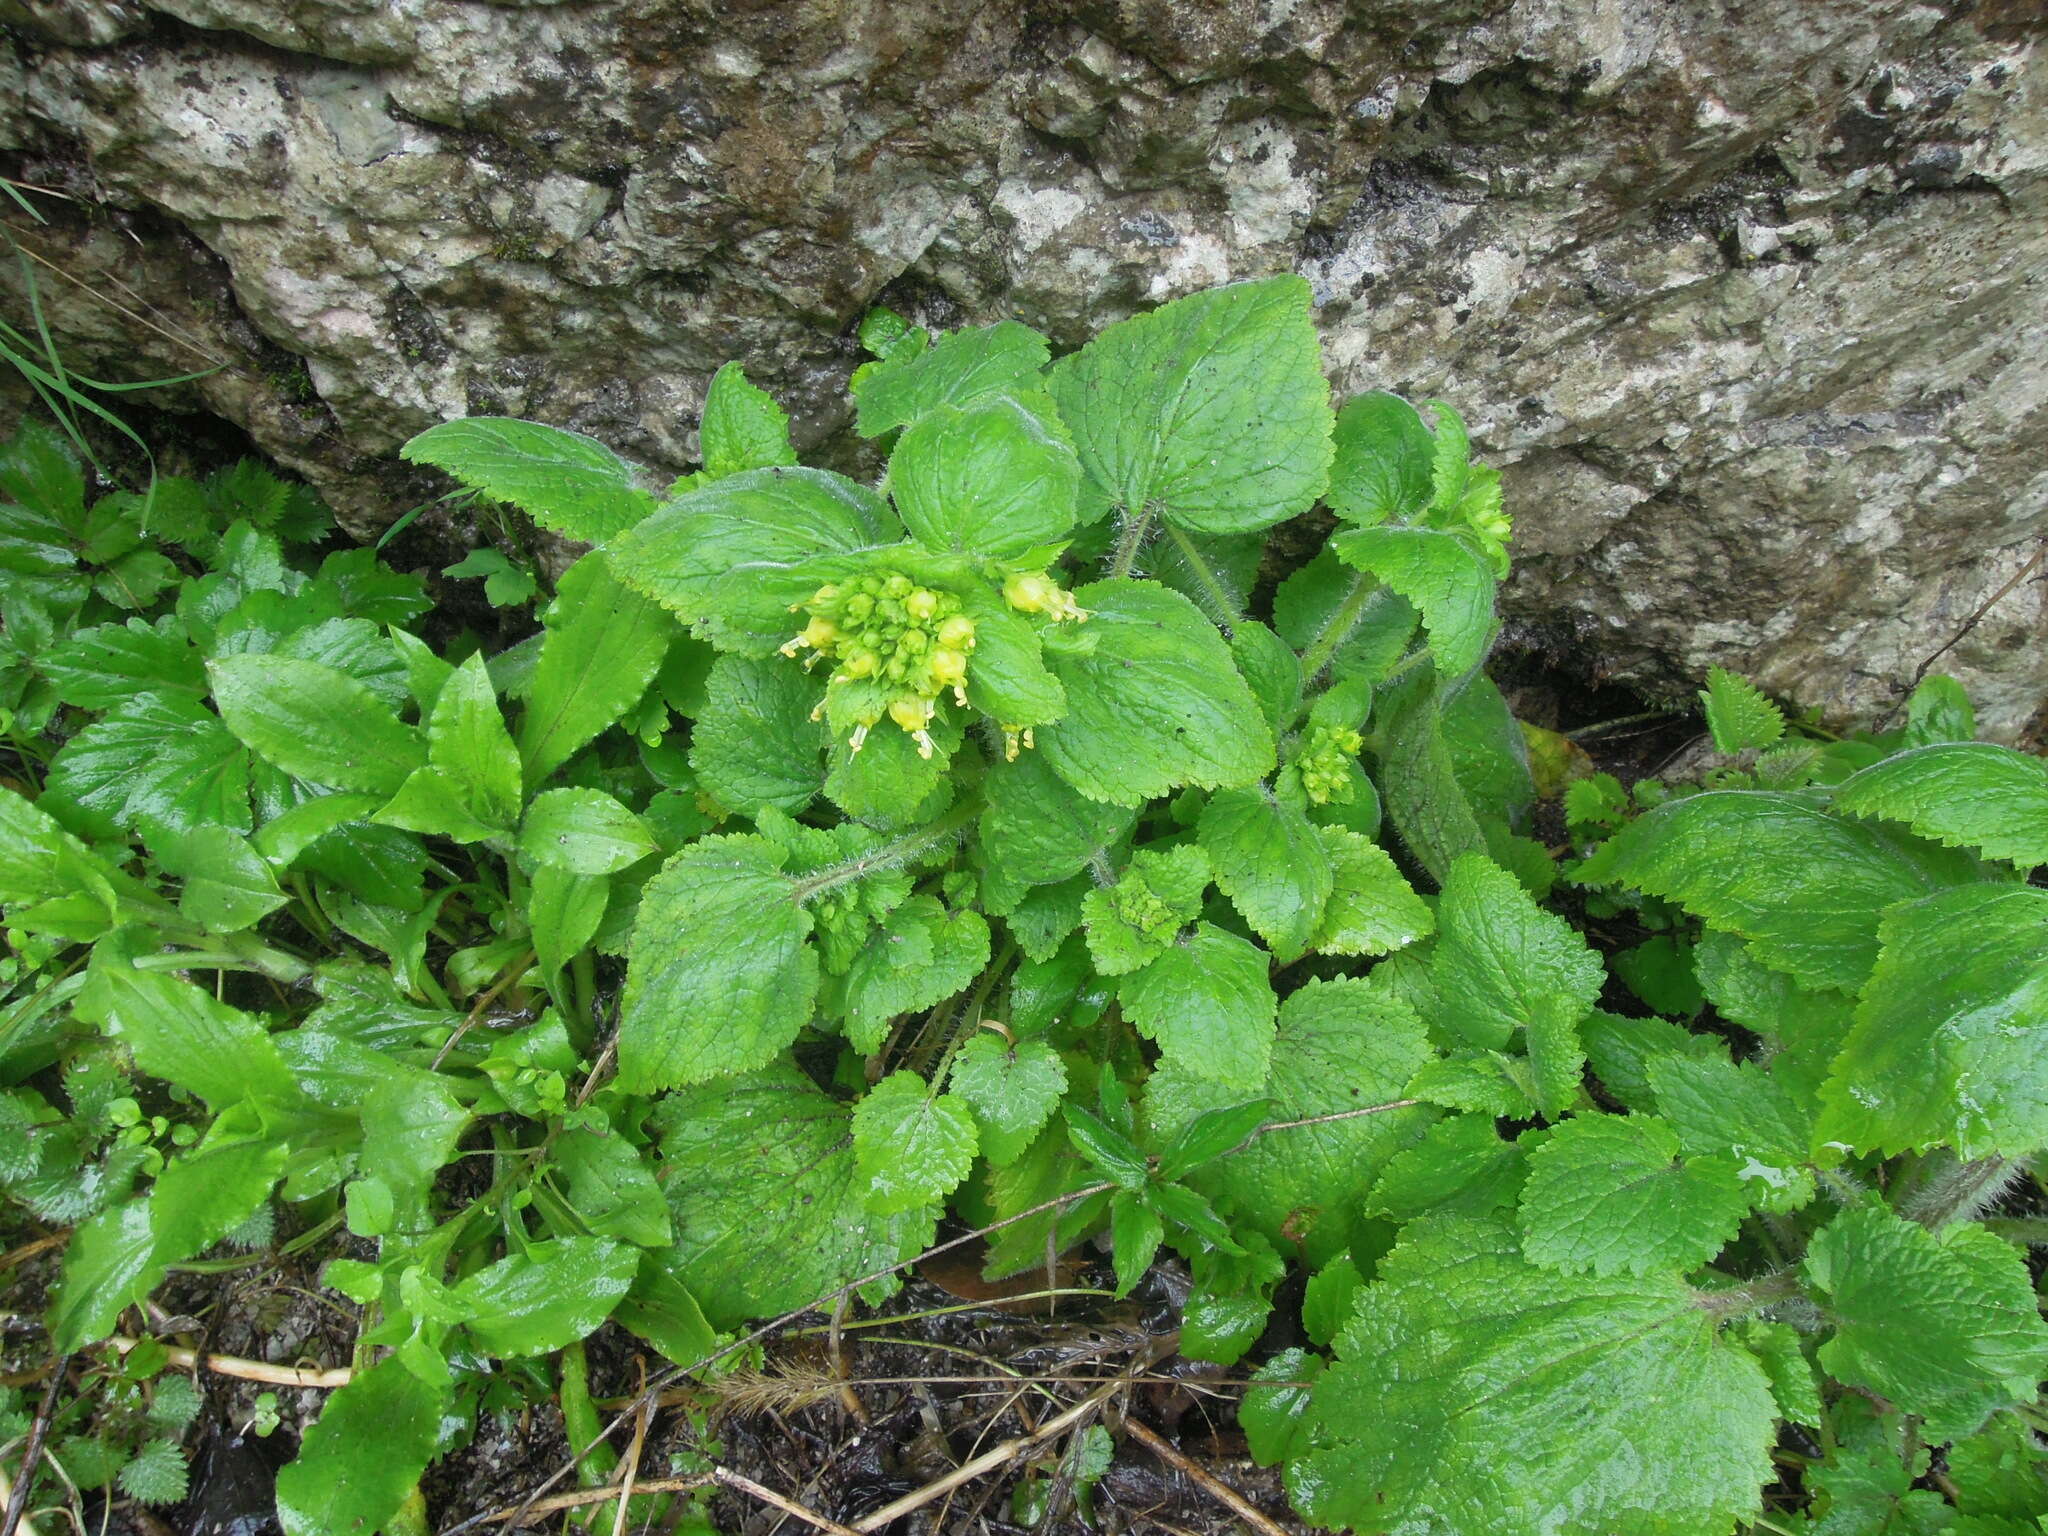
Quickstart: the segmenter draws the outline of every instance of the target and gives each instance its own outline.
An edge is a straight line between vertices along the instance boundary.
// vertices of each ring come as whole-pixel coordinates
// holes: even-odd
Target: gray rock
[[[808,446],[855,465],[842,395],[853,323],[879,297],[940,325],[1018,316],[1070,345],[1132,310],[1224,280],[1298,269],[1313,283],[1335,383],[1453,401],[1506,474],[1521,556],[1508,607],[1523,636],[1600,675],[1680,691],[1719,661],[1839,720],[1885,709],[1928,657],[1961,676],[2006,740],[2048,729],[2048,584],[2038,566],[1968,625],[2048,539],[2048,282],[2048,31],[2033,0],[1121,0],[1031,7],[952,0],[578,0],[1,0],[0,131],[24,179],[69,194],[29,243],[53,324],[87,370],[131,377],[216,369],[169,399],[223,414],[317,484],[356,529],[378,527],[433,490],[390,451],[432,422],[479,411],[526,415],[591,432],[667,475],[691,463],[695,413],[712,369],[735,356],[788,403]]]

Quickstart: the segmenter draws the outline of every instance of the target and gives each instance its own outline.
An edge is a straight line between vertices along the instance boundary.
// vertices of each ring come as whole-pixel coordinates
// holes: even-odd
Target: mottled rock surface
[[[59,334],[82,362],[124,377],[226,365],[186,391],[317,483],[358,528],[390,520],[422,490],[388,455],[423,426],[471,412],[517,413],[589,431],[664,472],[689,465],[696,408],[712,368],[734,355],[789,403],[810,442],[839,452],[851,322],[878,297],[940,324],[1019,316],[1071,344],[1132,309],[1220,281],[1293,269],[1312,279],[1337,385],[1451,399],[1507,474],[1522,553],[1510,607],[1525,629],[1596,672],[1670,688],[1723,661],[1841,717],[1880,709],[2048,540],[2048,29],[2039,0],[1262,0],[1042,0],[583,0],[1,0],[0,131],[16,175],[69,194],[23,242],[52,263],[42,287]],[[2008,740],[2039,729],[2048,680],[2048,568],[2034,567],[1943,658]]]

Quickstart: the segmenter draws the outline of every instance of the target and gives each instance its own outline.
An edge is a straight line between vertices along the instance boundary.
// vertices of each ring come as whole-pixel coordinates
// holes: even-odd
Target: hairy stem
[[[1311,682],[1328,665],[1336,650],[1354,629],[1372,593],[1378,589],[1378,583],[1366,573],[1357,573],[1350,589],[1301,654],[1302,677],[1305,684]]]
[[[1203,606],[1211,619],[1227,631],[1243,621],[1243,614],[1236,597],[1218,569],[1180,528],[1170,523],[1165,526],[1169,536],[1195,582],[1204,595]]]
[[[801,906],[818,896],[884,868],[905,862],[952,837],[972,820],[981,809],[978,795],[965,795],[944,814],[925,828],[906,834],[870,852],[814,872],[798,880],[791,889],[791,900]]]
[[[1106,574],[1106,579],[1121,579],[1129,577],[1139,551],[1150,534],[1154,513],[1149,506],[1140,510],[1126,513],[1120,531]]]
[[[1966,1163],[1945,1153],[1940,1164],[1930,1157],[1922,1166],[1926,1170],[1911,1193],[1900,1203],[1900,1213],[1937,1232],[1956,1221],[1969,1220],[1991,1205],[2025,1170],[2025,1160],[1993,1156]]]

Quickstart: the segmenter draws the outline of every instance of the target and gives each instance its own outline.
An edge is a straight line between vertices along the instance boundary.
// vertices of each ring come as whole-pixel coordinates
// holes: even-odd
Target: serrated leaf
[[[1819,1139],[1888,1152],[1953,1145],[1964,1158],[2028,1155],[2048,1141],[2048,891],[1976,884],[1901,904],[1883,914],[1878,962],[1822,1094]]]
[[[1138,969],[1165,952],[1182,930],[1197,917],[1213,871],[1199,847],[1180,845],[1166,849],[1138,849],[1113,885],[1089,891],[1081,904],[1090,954],[1102,975],[1121,975]]]
[[[202,657],[174,615],[164,615],[150,624],[139,618],[82,629],[39,658],[38,665],[65,703],[88,710],[113,711],[142,693],[168,693],[200,697],[206,688]]]
[[[1665,1055],[1649,1059],[1646,1070],[1659,1116],[1671,1126],[1686,1157],[1724,1156],[1732,1163],[1751,1203],[1763,1210],[1789,1213],[1812,1199],[1816,1187],[1808,1162],[1813,1138],[1813,1112],[1784,1081],[1754,1063],[1734,1064],[1718,1053],[1704,1057]]]
[[[930,550],[1008,559],[1064,538],[1073,527],[1080,470],[1072,448],[1016,399],[995,395],[963,408],[940,405],[903,431],[889,460],[888,488],[909,534]]]
[[[706,475],[716,478],[759,468],[794,465],[798,459],[790,440],[788,416],[770,395],[749,382],[739,362],[727,362],[716,371],[708,388],[699,428],[699,451]]]
[[[811,1014],[819,977],[818,958],[807,942],[813,919],[795,899],[797,882],[782,870],[785,851],[758,835],[707,837],[676,854],[644,887],[631,946],[619,1034],[620,1080],[631,1092],[645,1092],[760,1067],[795,1038]]]
[[[897,908],[853,963],[847,978],[847,1033],[855,1048],[868,1055],[882,1048],[890,1020],[900,1014],[930,1007],[966,988],[989,962],[990,936],[986,920],[975,910],[944,911],[933,897],[914,897]],[[906,964],[893,951],[901,934],[914,927],[923,930],[927,960]]]
[[[1679,1137],[1666,1123],[1652,1117],[1588,1115],[1567,1120],[1530,1154],[1529,1175],[1518,1206],[1524,1253],[1530,1261],[1571,1274],[1632,1275],[1688,1271],[1712,1259],[1732,1239],[1750,1203],[1730,1159],[1710,1157],[1679,1159]]]
[[[954,1056],[948,1083],[949,1091],[971,1108],[979,1133],[979,1149],[992,1168],[1004,1167],[1021,1155],[1052,1117],[1067,1086],[1067,1073],[1059,1055],[1045,1042],[1026,1040],[1012,1045],[985,1031],[968,1041]]]
[[[1758,791],[1710,791],[1662,805],[1622,830],[1581,868],[1582,884],[1616,883],[1670,899],[1714,926],[1750,940],[1759,959],[1812,987],[1855,989],[1862,987],[1878,957],[1877,919],[1885,908],[1972,877],[1958,857],[1910,844],[1872,827],[1833,818],[1800,795]]]
[[[374,1365],[327,1398],[318,1421],[306,1432],[299,1456],[277,1476],[277,1512],[286,1536],[329,1536],[342,1531],[383,1530],[418,1482],[436,1448],[451,1395],[445,1380],[430,1382],[411,1372],[402,1356],[392,1355]]]
[[[883,361],[856,377],[852,390],[857,410],[857,430],[864,437],[874,437],[910,424],[943,405],[963,406],[988,395],[1032,390],[1050,355],[1045,337],[1018,322],[1004,321],[993,326],[965,329],[946,335],[925,350],[884,353]]]
[[[1439,885],[1447,878],[1453,862],[1462,855],[1488,852],[1486,840],[1456,774],[1455,763],[1442,727],[1441,686],[1430,670],[1423,668],[1383,690],[1375,700],[1375,750],[1378,760],[1377,778],[1390,822],[1415,860]]]
[[[425,753],[417,732],[401,723],[394,711],[363,683],[332,666],[275,655],[241,655],[210,662],[208,672],[214,699],[229,729],[258,756],[298,778],[337,789],[395,794],[411,771],[424,765]]]
[[[1198,923],[1189,933],[1120,984],[1119,997],[1127,1016],[1139,1031],[1159,1044],[1163,1060],[1190,1074],[1210,1078],[1252,1093],[1263,1085],[1270,1065],[1276,1004],[1268,973],[1271,957],[1245,939],[1207,923]]]
[[[145,1445],[119,1470],[120,1489],[143,1504],[166,1505],[180,1502],[187,1496],[188,1474],[184,1453],[174,1440],[159,1437]]]
[[[1269,1132],[1238,1151],[1194,1170],[1186,1182],[1208,1195],[1225,1214],[1286,1252],[1304,1252],[1312,1265],[1324,1262],[1348,1243],[1356,1209],[1387,1159],[1437,1114],[1429,1108],[1411,1107]],[[1368,980],[1309,981],[1280,1005],[1270,1073],[1260,1092],[1271,1100],[1269,1122],[1309,1119],[1396,1102],[1430,1053],[1421,1022],[1410,1008]],[[1146,1088],[1145,1113],[1155,1138],[1171,1136],[1204,1111],[1228,1107],[1245,1097],[1241,1090],[1168,1063],[1155,1071]]]
[[[633,485],[633,467],[604,445],[587,436],[538,423],[498,417],[474,417],[441,424],[415,436],[399,450],[405,460],[439,466],[470,487],[520,508],[545,528],[583,542],[600,543],[633,526],[653,510],[653,499]]]
[[[268,864],[244,836],[222,825],[203,825],[181,835],[151,837],[153,849],[163,869],[181,878],[180,911],[203,929],[226,935],[247,928],[287,903]]]
[[[1748,679],[1718,666],[1710,668],[1708,688],[1699,694],[1716,751],[1729,755],[1768,747],[1782,738],[1785,726],[1783,712]]]
[[[1908,721],[1903,734],[1906,747],[1914,747],[1943,742],[1971,742],[1976,736],[1975,712],[1967,693],[1954,678],[1941,674],[1934,674],[1925,678],[1915,689],[1908,701]]]
[[[798,665],[782,657],[754,658],[724,654],[710,668],[706,707],[693,725],[689,758],[702,788],[731,810],[747,815],[765,804],[795,815],[817,796],[825,775],[820,756],[827,742],[824,725],[810,717],[819,687]]]
[[[517,736],[526,787],[533,788],[639,701],[667,653],[676,626],[658,605],[621,583],[605,552],[593,552],[574,564],[558,583],[556,599],[544,616],[545,627]]]
[[[1320,1357],[1298,1347],[1284,1350],[1251,1375],[1255,1384],[1242,1398],[1238,1417],[1252,1458],[1260,1466],[1271,1467],[1294,1455],[1311,1406],[1313,1386],[1328,1363]]]
[[[534,864],[552,864],[581,875],[609,875],[622,871],[655,850],[655,839],[645,823],[612,796],[595,789],[561,788],[544,791],[533,799],[519,828],[519,852]]]
[[[852,1129],[856,1167],[867,1188],[865,1198],[868,1209],[883,1216],[921,1210],[938,1203],[965,1179],[972,1166],[977,1146],[975,1119],[966,1101],[950,1093],[933,1093],[923,1078],[911,1071],[897,1071],[879,1081],[854,1107]]]
[[[1338,412],[1335,421],[1335,455],[1326,502],[1341,519],[1363,526],[1412,519],[1429,506],[1435,442],[1416,409],[1397,396],[1380,391],[1353,397]]]
[[[1012,878],[1031,885],[1059,882],[1085,869],[1098,856],[1121,840],[1135,819],[1133,809],[1087,798],[1059,777],[1042,754],[1028,751],[1014,760],[991,763],[984,784],[985,807],[979,822],[983,858]]]
[[[1933,1443],[1974,1431],[1992,1410],[2015,1401],[2031,1401],[2048,1367],[2048,1327],[2040,1316],[2022,1254],[1980,1226],[1960,1223],[1937,1235],[1874,1204],[1844,1210],[1811,1240],[1805,1262],[1806,1276],[1819,1288],[1835,1325],[1835,1336],[1820,1346],[1820,1363],[1837,1379],[1878,1392],[1904,1412],[1922,1415]]]
[[[180,835],[210,825],[246,831],[250,826],[248,752],[214,714],[194,699],[183,695],[149,693],[127,701],[74,736],[51,761],[46,785],[58,804],[73,804],[89,814],[104,834],[152,823]]]
[[[1306,281],[1292,275],[1210,289],[1108,327],[1053,369],[1050,386],[1091,483],[1091,498],[1134,514],[1153,512],[1197,533],[1226,534],[1262,529],[1309,508],[1327,485],[1333,421]]]
[[[633,1282],[640,1257],[633,1247],[604,1236],[577,1236],[538,1242],[470,1275],[454,1286],[449,1301],[463,1316],[465,1326],[483,1352],[497,1357],[520,1357],[544,1353],[581,1340],[602,1323]]]
[[[797,1068],[785,1062],[748,1076],[669,1094],[657,1105],[655,1119],[676,1241],[669,1255],[672,1274],[696,1297],[713,1328],[725,1329],[811,1303],[843,1283],[914,1255],[929,1243],[935,1222],[930,1209],[886,1219],[873,1215],[863,1202],[868,1180],[856,1171],[849,1110],[819,1091]]]
[[[1432,1213],[1484,1216],[1517,1203],[1526,1169],[1527,1153],[1519,1144],[1503,1141],[1496,1130],[1494,1114],[1453,1114],[1428,1127],[1421,1140],[1395,1153],[1386,1162],[1364,1208],[1368,1213],[1404,1223]]]
[[[1448,512],[1457,507],[1465,493],[1470,472],[1470,441],[1463,419],[1455,409],[1441,401],[1429,401],[1428,408],[1433,419],[1434,441],[1432,445],[1431,480],[1431,508],[1439,512]]]
[[[1671,1277],[1570,1279],[1527,1262],[1503,1225],[1461,1218],[1441,1218],[1407,1227],[1338,1342],[1339,1359],[1317,1382],[1305,1449],[1288,1466],[1288,1485],[1297,1507],[1316,1523],[1368,1530],[1427,1530],[1449,1536],[1546,1536],[1565,1530],[1636,1536],[1722,1531],[1759,1508],[1761,1485],[1770,1479],[1775,1409],[1763,1371],[1747,1353],[1725,1341],[1688,1289]]]
[[[508,832],[519,820],[521,801],[521,766],[519,754],[507,729],[481,653],[472,655],[453,671],[439,689],[432,709],[426,713],[427,762],[455,785],[464,807],[479,823]]]
[[[1218,789],[1248,785],[1274,766],[1273,738],[1220,636],[1185,597],[1149,583],[1121,579],[1084,586],[1073,595],[1090,615],[1074,639],[1086,649],[1048,649],[1047,662],[1067,692],[1068,712],[1037,732],[1038,748],[1061,776],[1090,798],[1133,807],[1186,783]]]
[[[1325,826],[1317,829],[1332,870],[1332,890],[1310,946],[1319,953],[1346,955],[1385,955],[1407,946],[1435,931],[1435,917],[1402,875],[1389,854],[1368,839],[1346,828]]]
[[[1485,561],[1456,535],[1431,529],[1388,526],[1347,530],[1332,537],[1329,545],[1346,564],[1377,577],[1419,610],[1441,673],[1456,678],[1479,664],[1493,636],[1495,575]]]
[[[1800,1335],[1788,1324],[1750,1319],[1737,1326],[1736,1332],[1746,1347],[1756,1356],[1766,1372],[1781,1415],[1786,1421],[1817,1428],[1825,1422],[1825,1412],[1813,1366],[1802,1351]]]
[[[1318,930],[1334,883],[1333,865],[1325,840],[1299,809],[1280,803],[1262,787],[1220,791],[1209,799],[1197,823],[1198,840],[1214,871],[1215,880],[1253,929],[1283,962],[1299,957]]]
[[[1993,744],[1966,742],[1930,745],[1903,752],[1850,776],[1835,792],[1833,804],[1837,812],[1858,817],[1877,817],[1906,823],[1916,833],[1950,847],[1974,849],[1989,858],[2012,861],[2023,869],[2048,863],[2048,761]]]

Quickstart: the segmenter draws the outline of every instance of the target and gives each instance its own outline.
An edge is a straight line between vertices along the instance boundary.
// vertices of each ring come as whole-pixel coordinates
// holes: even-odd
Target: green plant
[[[1307,1272],[1303,1348],[1266,1362],[1242,1418],[1310,1520],[1371,1531],[1700,1532],[1789,1519],[1994,1536],[2048,1511],[2031,1424],[2048,1353],[2018,1226],[1985,1221],[2048,1136],[2048,895],[2023,877],[2048,859],[2048,766],[1973,736],[1959,690],[1930,679],[1898,733],[1842,740],[1794,727],[1746,683],[1717,677],[1706,706],[1725,763],[1701,785],[1572,784],[1567,861],[1533,837],[1536,794],[1520,728],[1484,671],[1510,524],[1455,412],[1368,393],[1333,411],[1301,282],[1284,278],[1201,293],[1113,327],[1068,358],[1016,323],[932,337],[878,312],[853,387],[859,431],[888,452],[879,486],[798,465],[781,411],[729,364],[706,398],[699,470],[661,496],[600,443],[532,423],[476,418],[427,431],[405,451],[591,550],[562,577],[538,635],[497,655],[440,655],[410,633],[418,589],[372,563],[298,571],[275,538],[239,523],[178,595],[171,635],[79,631],[51,679],[57,747],[31,794],[0,793],[0,900],[24,956],[0,1068],[16,1084],[103,1034],[127,1054],[173,1145],[148,1187],[79,1226],[49,1325],[61,1350],[102,1338],[163,1276],[277,1201],[314,1235],[344,1223],[377,1257],[332,1259],[325,1282],[366,1309],[356,1365],[279,1483],[287,1531],[370,1529],[392,1518],[485,1387],[483,1361],[553,1356],[566,1417],[596,1438],[580,1341],[609,1317],[690,1370],[718,1360],[720,1334],[850,1288],[881,1295],[952,1211],[989,1232],[992,1276],[1099,1236],[1126,1292],[1165,1247],[1192,1273],[1180,1348],[1229,1365],[1258,1341],[1290,1264]],[[1299,568],[1262,578],[1266,532],[1321,504],[1336,530]],[[1629,942],[1610,958],[1546,900],[1560,886]],[[1091,1486],[1108,1446],[1076,1436],[1057,1475]],[[489,1172],[467,1189],[444,1169],[473,1154]],[[61,1113],[16,1088],[24,1125]]]

